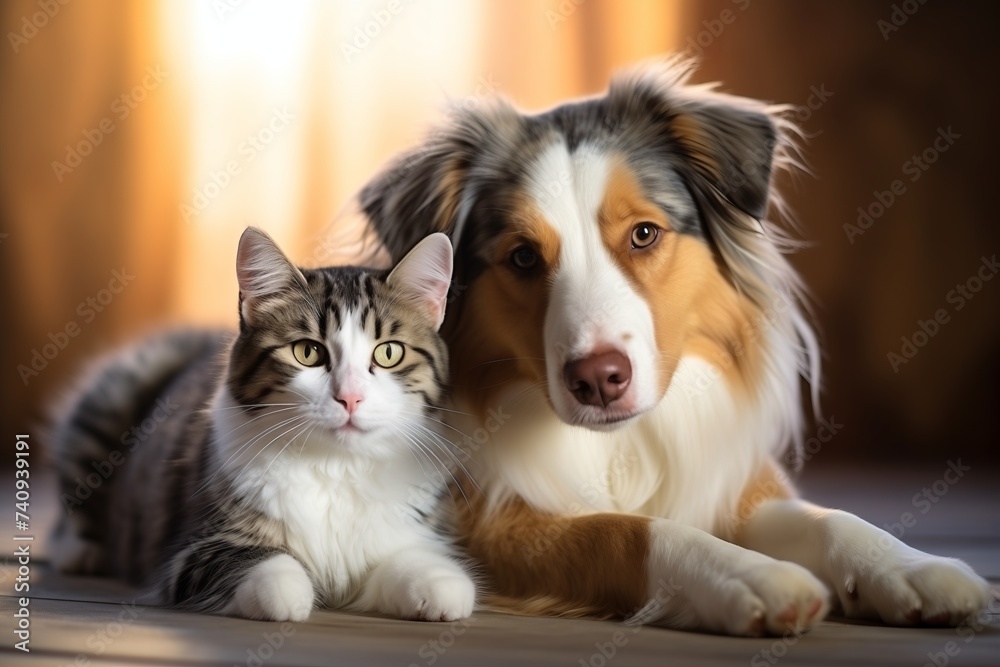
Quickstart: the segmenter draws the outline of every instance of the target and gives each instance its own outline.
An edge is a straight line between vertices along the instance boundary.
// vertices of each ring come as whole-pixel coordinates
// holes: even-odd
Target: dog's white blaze
[[[571,154],[563,141],[557,141],[541,153],[531,172],[529,191],[537,207],[558,234],[560,241],[559,266],[553,278],[544,334],[550,398],[560,416],[568,421],[578,418],[600,420],[604,409],[579,405],[562,383],[563,368],[566,361],[588,355],[600,348],[615,348],[627,355],[632,367],[632,380],[626,393],[619,401],[619,411],[641,411],[651,408],[657,400],[656,349],[652,316],[648,305],[634,290],[613,261],[602,241],[598,213],[606,191],[610,168],[608,156],[593,147],[581,146]]]

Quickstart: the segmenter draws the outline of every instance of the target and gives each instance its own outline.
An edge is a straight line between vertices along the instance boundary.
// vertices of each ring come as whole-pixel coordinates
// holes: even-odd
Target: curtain
[[[678,45],[681,3],[650,0],[466,1],[408,0],[264,2],[212,1],[14,0],[4,3],[2,20],[7,50],[0,65],[0,272],[5,344],[2,349],[3,433],[36,429],[44,413],[92,356],[113,350],[142,333],[175,325],[234,326],[236,317],[235,249],[240,232],[250,224],[270,232],[294,260],[307,265],[356,261],[361,233],[350,210],[351,196],[392,156],[420,141],[449,101],[500,94],[526,109],[543,109],[569,97],[600,92],[615,69],[668,52]]]

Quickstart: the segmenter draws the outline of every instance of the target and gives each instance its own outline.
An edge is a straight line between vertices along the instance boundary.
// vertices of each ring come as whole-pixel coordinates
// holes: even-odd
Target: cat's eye
[[[538,263],[538,257],[536,252],[528,246],[524,245],[516,247],[511,253],[510,258],[511,264],[518,269],[524,271],[529,271],[535,268]]]
[[[311,340],[303,339],[292,344],[292,352],[296,361],[302,365],[308,367],[314,367],[323,364],[327,358],[327,349],[321,344]]]
[[[632,248],[639,249],[648,247],[655,242],[659,234],[659,229],[654,225],[650,223],[640,223],[633,228],[631,238]]]
[[[397,366],[403,359],[405,351],[403,344],[393,341],[378,344],[374,351],[373,356],[374,363],[379,366],[387,369]]]

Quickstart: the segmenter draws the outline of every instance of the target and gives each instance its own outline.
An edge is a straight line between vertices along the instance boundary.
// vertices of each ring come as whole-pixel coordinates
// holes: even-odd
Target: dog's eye
[[[510,256],[511,263],[517,268],[523,271],[533,270],[537,265],[538,257],[534,250],[527,246],[519,246],[513,250]]]
[[[325,347],[319,343],[305,339],[296,342],[292,344],[292,349],[293,355],[297,362],[306,367],[315,367],[325,362],[327,357],[327,351]]]
[[[631,236],[632,248],[644,248],[650,246],[657,239],[659,231],[656,226],[649,223],[640,223],[633,228]]]

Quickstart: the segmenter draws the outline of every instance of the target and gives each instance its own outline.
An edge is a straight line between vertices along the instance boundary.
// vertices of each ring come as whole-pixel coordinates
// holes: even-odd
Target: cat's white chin
[[[393,446],[394,439],[387,434],[383,434],[384,430],[376,427],[366,428],[359,427],[356,423],[334,427],[328,426],[321,430],[320,442],[310,443],[315,450],[327,456],[333,455],[358,456],[374,459],[387,458],[398,454],[398,446]]]

